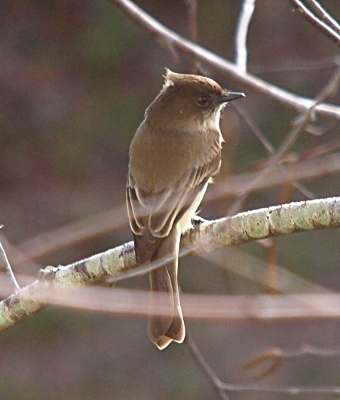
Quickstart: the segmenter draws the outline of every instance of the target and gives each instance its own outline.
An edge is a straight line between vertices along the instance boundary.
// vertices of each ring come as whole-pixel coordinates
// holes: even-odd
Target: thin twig
[[[305,0],[305,1],[320,19],[326,23],[333,29],[338,33],[340,34],[340,26],[338,22],[322,7],[320,3],[315,0]]]
[[[329,26],[322,20],[321,20],[310,11],[302,1],[298,0],[291,0],[293,4],[296,8],[306,20],[319,30],[330,39],[339,46],[340,44],[340,33],[336,32],[333,27]]]
[[[340,83],[340,68],[339,66],[328,82],[317,95],[311,107],[300,114],[295,120],[295,125],[285,139],[278,150],[268,161],[265,167],[257,178],[260,181],[265,179],[272,168],[276,166],[282,157],[294,144],[306,125],[313,116],[317,105],[333,94]],[[239,210],[247,197],[252,187],[245,189],[238,199],[233,204],[228,211],[228,215],[233,215]],[[251,186],[258,184],[258,181],[254,181]]]
[[[281,357],[286,358],[294,358],[311,356],[316,357],[339,357],[340,355],[340,350],[339,348],[331,349],[321,348],[314,346],[306,344],[302,344],[298,349],[294,351],[294,350],[291,351],[279,349]]]
[[[309,321],[313,318],[318,320],[320,324],[331,320],[336,321],[340,316],[340,294],[327,293],[322,294],[264,295],[221,295],[189,294],[181,293],[181,300],[184,316],[187,320],[231,322],[256,321],[260,323],[272,321]],[[37,281],[23,288],[17,293],[0,302],[0,333],[40,311],[48,305],[52,305],[86,311],[116,314],[126,318],[133,316],[147,316],[156,312],[150,307],[148,290],[144,291],[131,289],[115,288],[99,286],[83,287],[63,287],[44,281]],[[169,311],[164,302],[166,294],[156,293],[160,305],[157,309],[157,314],[168,315]],[[2,279],[0,283],[0,295],[7,295],[10,291],[7,282]],[[33,278],[20,276],[21,280],[28,282]]]
[[[305,394],[312,394],[316,393],[323,394],[340,395],[340,387],[300,387],[296,386],[286,387],[268,387],[257,385],[241,385],[224,383],[218,378],[200,352],[189,333],[187,337],[186,341],[192,354],[201,368],[212,384],[214,388],[222,399],[228,399],[228,398],[225,392],[255,392],[278,393],[282,393],[294,396]]]
[[[251,371],[254,378],[262,378],[267,376],[278,369],[279,367],[285,359],[307,357],[317,357],[321,358],[335,357],[339,357],[340,353],[340,349],[330,349],[320,348],[306,344],[302,344],[297,350],[287,351],[277,347],[266,350],[247,361],[243,364],[242,368]],[[255,373],[254,368],[258,370]],[[264,364],[264,368],[260,367]]]
[[[253,133],[260,142],[265,149],[267,153],[271,156],[275,154],[275,149],[262,133],[251,116],[249,114],[244,108],[238,104],[234,104],[233,106],[250,128]],[[279,167],[282,172],[290,176],[294,177],[295,181],[290,181],[291,184],[301,193],[308,199],[312,199],[316,197],[305,187],[301,183],[297,182],[297,178],[290,173],[290,166],[286,166],[280,164]]]
[[[279,73],[286,72],[291,75],[292,71],[304,71],[302,72],[333,68],[339,65],[339,58],[340,57],[336,56],[329,59],[314,61],[310,60],[304,61],[297,60],[293,62],[291,61],[286,63],[283,61],[278,66],[266,65],[257,65],[252,63],[252,69],[253,73],[260,74],[274,74]]]
[[[209,253],[201,252],[198,254],[202,259],[206,260],[215,265],[228,271],[243,277],[254,283],[265,287],[272,290],[271,292],[288,294],[289,293],[329,293],[329,290],[321,285],[311,282],[304,278],[300,277],[287,269],[275,264],[277,278],[275,282],[268,280],[268,267],[263,260],[237,247],[230,247],[227,252],[213,252]]]
[[[233,108],[235,108],[237,112],[241,115],[243,119],[249,127],[253,133],[254,135],[259,141],[265,149],[268,154],[271,155],[275,153],[275,149],[272,145],[263,134],[256,124],[253,118],[252,117],[241,104],[233,104]]]
[[[29,260],[36,259],[44,255],[52,252],[75,244],[118,228],[126,223],[126,204],[121,204],[115,208],[103,212],[90,217],[81,221],[77,221],[52,230],[27,240],[21,244],[16,246],[11,245],[9,254],[13,264],[18,265],[27,264]],[[336,153],[317,158],[304,160],[295,163],[293,170],[289,169],[285,169],[271,170],[264,181],[259,181],[258,178],[262,171],[247,173],[231,176],[210,187],[204,199],[206,203],[229,196],[234,197],[240,196],[247,187],[250,191],[262,190],[281,185],[288,181],[293,181],[294,185],[298,185],[297,181],[313,179],[336,173],[340,171],[340,153]],[[257,184],[251,187],[252,182],[257,182]],[[311,194],[306,192],[307,199]],[[36,264],[33,268],[42,267]]]
[[[83,220],[73,222],[68,224],[43,233],[27,240],[21,244],[15,247],[15,253],[11,254],[14,260],[14,264],[19,265],[25,263],[29,260],[36,259],[59,249],[64,248],[79,242],[110,232],[123,226],[127,223],[127,217],[126,204],[122,204],[114,208],[98,213]]]
[[[247,41],[248,33],[250,24],[254,13],[256,0],[244,0],[243,3],[241,13],[239,18],[236,32],[235,43],[236,58],[235,62],[240,71],[244,73],[247,71],[247,57],[248,59]]]
[[[300,192],[306,199],[311,200],[315,199],[316,197],[315,193],[313,192],[303,185],[301,183],[293,181],[292,184],[296,190]]]
[[[287,91],[250,74],[243,73],[238,69],[236,65],[196,44],[185,39],[173,31],[167,28],[136,5],[131,0],[107,0],[111,3],[124,12],[129,18],[148,32],[166,48],[171,51],[175,48],[181,51],[188,56],[207,65],[211,68],[224,73],[227,76],[239,81],[245,86],[276,99],[282,103],[300,110],[306,110],[313,106],[314,102],[313,100],[293,94]],[[317,104],[314,111],[322,115],[338,118],[340,118],[340,107],[328,104]]]
[[[226,393],[223,387],[224,385],[223,383],[217,376],[213,371],[208,363],[205,359],[202,354],[198,348],[189,331],[187,330],[185,343],[187,344],[191,353],[195,359],[198,365],[202,370],[209,380],[212,385],[214,389],[222,400],[230,400]]]
[[[322,386],[310,387],[289,386],[285,387],[272,387],[256,385],[245,385],[227,384],[223,384],[223,389],[229,392],[252,392],[275,393],[280,393],[289,395],[294,396],[299,396],[305,394],[311,394],[336,395],[340,395],[340,387],[335,386],[333,387]]]
[[[13,285],[15,293],[16,292],[17,292],[21,289],[16,279],[8,259],[6,255],[6,253],[1,242],[0,243],[0,271],[1,269],[5,270]]]

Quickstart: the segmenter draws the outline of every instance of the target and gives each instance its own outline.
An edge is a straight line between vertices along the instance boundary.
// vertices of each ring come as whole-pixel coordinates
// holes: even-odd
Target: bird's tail
[[[152,314],[149,318],[148,329],[149,338],[154,342],[159,349],[163,349],[169,345],[173,340],[181,344],[185,337],[185,327],[180,303],[177,277],[178,273],[178,256],[180,235],[174,230],[169,236],[163,239],[161,244],[154,255],[152,261],[159,260],[165,257],[172,258],[165,264],[150,273],[150,280],[151,290],[150,299],[152,310]]]

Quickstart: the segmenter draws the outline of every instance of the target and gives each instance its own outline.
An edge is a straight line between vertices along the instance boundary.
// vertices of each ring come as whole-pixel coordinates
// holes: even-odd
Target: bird
[[[229,102],[245,96],[245,94],[224,89],[212,79],[199,75],[176,73],[167,68],[164,77],[164,84],[159,94],[147,108],[144,117],[131,142],[129,153],[129,162],[126,195],[129,222],[133,235],[136,260],[140,266],[163,260],[163,264],[150,272],[150,302],[151,312],[148,323],[148,336],[160,350],[164,349],[173,341],[182,343],[185,338],[185,326],[180,302],[178,280],[178,256],[181,236],[190,226],[212,177],[218,173],[221,163],[221,152],[223,140],[219,125],[221,111]]]

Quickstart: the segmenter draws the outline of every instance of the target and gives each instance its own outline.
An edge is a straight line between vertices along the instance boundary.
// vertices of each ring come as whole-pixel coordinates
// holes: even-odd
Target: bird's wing
[[[158,239],[168,236],[175,223],[180,220],[185,213],[195,200],[199,193],[204,188],[210,177],[218,172],[220,166],[221,148],[220,140],[216,136],[216,140],[206,153],[201,155],[196,165],[186,170],[183,174],[172,187],[166,188],[158,193],[150,193],[139,188],[132,175],[129,173],[127,188],[127,202],[130,225],[135,236],[141,236],[140,240],[148,242],[148,250],[153,254],[153,248],[157,248]],[[146,255],[142,257],[145,262],[149,261]]]

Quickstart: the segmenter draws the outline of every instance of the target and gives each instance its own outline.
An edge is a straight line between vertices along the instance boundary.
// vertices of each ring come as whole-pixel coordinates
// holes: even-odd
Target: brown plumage
[[[211,79],[195,75],[182,75],[167,70],[163,89],[145,112],[145,118],[137,130],[130,147],[130,158],[127,188],[127,202],[130,224],[134,237],[136,259],[139,264],[147,264],[168,255],[172,255],[173,259],[150,273],[151,292],[151,303],[155,314],[150,317],[148,332],[150,338],[161,350],[173,341],[182,342],[185,337],[185,328],[179,298],[177,278],[179,244],[181,235],[190,225],[191,220],[198,208],[210,179],[219,170],[221,161],[221,148],[223,140],[219,127],[220,111],[227,102],[245,95],[226,91]],[[155,292],[165,293],[161,306],[156,296],[152,296]],[[166,315],[158,315],[157,306],[167,309]]]

